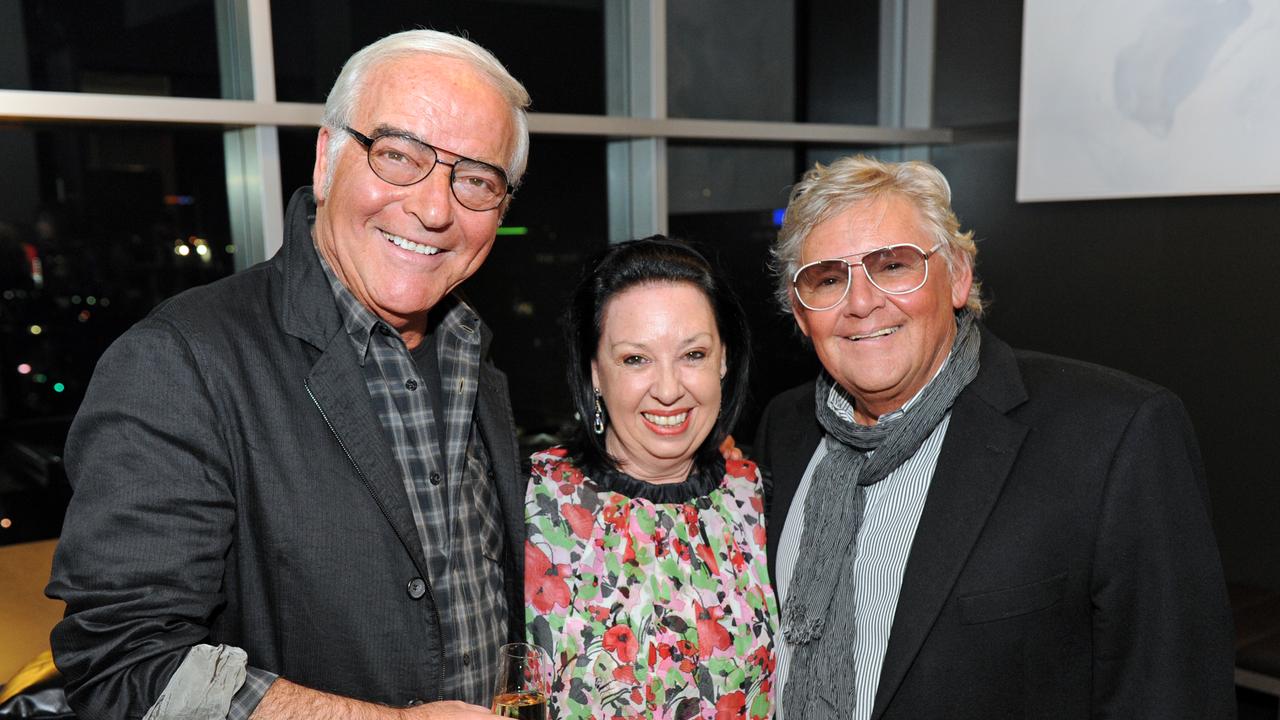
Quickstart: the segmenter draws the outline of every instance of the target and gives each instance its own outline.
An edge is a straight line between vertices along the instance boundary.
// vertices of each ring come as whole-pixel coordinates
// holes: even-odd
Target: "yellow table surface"
[[[55,623],[61,619],[64,611],[64,603],[46,598],[42,592],[49,579],[53,553],[57,543],[56,539],[0,547],[0,686],[4,685],[13,675],[40,652],[49,648],[49,634]]]

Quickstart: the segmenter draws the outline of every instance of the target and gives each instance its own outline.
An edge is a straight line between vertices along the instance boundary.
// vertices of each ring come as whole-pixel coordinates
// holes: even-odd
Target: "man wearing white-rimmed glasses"
[[[767,473],[768,545],[783,616],[777,680],[778,715],[786,720],[962,718],[1234,718],[1231,621],[1196,440],[1181,402],[1165,389],[1107,368],[1010,348],[984,328],[972,233],[961,233],[943,175],[927,163],[884,163],[858,155],[813,168],[794,189],[774,253],[778,298],[808,339],[822,366],[817,380],[776,397],[766,410],[756,438],[757,456]]]

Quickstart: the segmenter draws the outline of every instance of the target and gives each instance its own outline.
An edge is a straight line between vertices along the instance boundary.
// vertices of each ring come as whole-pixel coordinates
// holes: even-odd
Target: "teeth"
[[[895,326],[887,328],[870,333],[861,335],[853,335],[850,339],[855,341],[859,340],[884,336],[891,334],[897,331],[900,326]]]
[[[391,242],[399,247],[419,254],[430,255],[438,254],[439,248],[417,243],[389,233],[383,232],[383,235]]]
[[[656,425],[663,426],[677,426],[685,422],[689,413],[687,411],[676,415],[664,416],[647,413],[642,413],[643,417],[650,422]]]

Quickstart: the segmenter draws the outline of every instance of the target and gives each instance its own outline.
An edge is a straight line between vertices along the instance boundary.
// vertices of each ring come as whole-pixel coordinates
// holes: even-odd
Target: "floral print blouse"
[[[602,472],[594,481],[568,461],[565,449],[555,448],[532,456],[532,476],[526,496],[526,623],[530,640],[548,650],[556,670],[547,716],[555,720],[628,718],[742,720],[766,719],[772,717],[776,604],[767,571],[759,471],[750,461],[727,461],[722,477],[697,475],[677,485],[650,485],[616,472]]]

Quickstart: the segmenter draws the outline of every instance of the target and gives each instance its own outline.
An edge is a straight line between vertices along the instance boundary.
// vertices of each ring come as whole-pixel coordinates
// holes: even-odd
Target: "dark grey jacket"
[[[1014,350],[983,329],[979,374],[956,400],[906,566],[871,717],[876,720],[1024,718],[1028,720],[1115,718],[1222,720],[1235,717],[1232,626],[1225,583],[1210,520],[1203,467],[1192,427],[1180,401],[1170,391],[1117,371],[1041,354]],[[779,395],[767,407],[757,437],[757,460],[772,473],[766,488],[769,551],[772,562],[796,488],[823,433],[815,417],[815,386],[811,383]]]
[[[65,455],[74,492],[47,592],[68,602],[68,614],[51,635],[56,663],[66,677],[71,706],[85,718],[137,718],[154,702],[191,645],[225,643],[246,649],[250,664],[319,690],[396,705],[438,698],[448,647],[431,594],[408,590],[429,576],[397,462],[384,436],[310,236],[315,200],[304,188],[288,204],[284,248],[269,262],[170,299],[114,343],[101,359],[69,437]],[[512,637],[522,636],[523,488],[505,377],[488,362],[482,363],[476,418],[491,457],[506,530],[504,559],[508,596]]]

